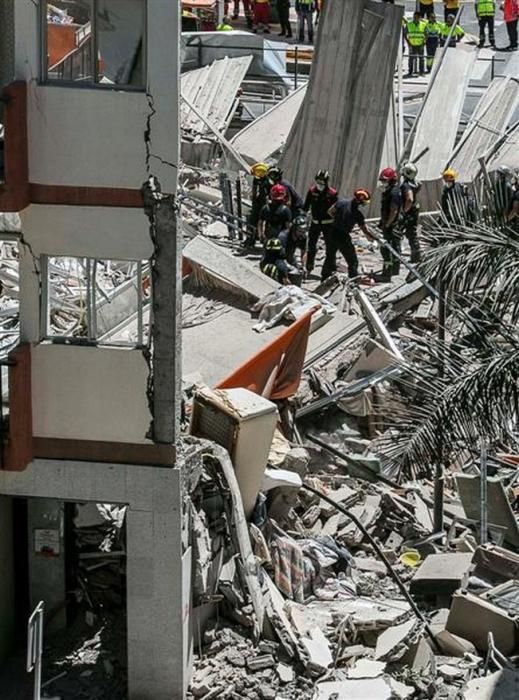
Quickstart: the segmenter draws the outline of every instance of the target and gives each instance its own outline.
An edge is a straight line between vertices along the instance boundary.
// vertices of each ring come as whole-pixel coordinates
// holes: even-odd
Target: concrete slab
[[[392,689],[388,682],[380,677],[373,679],[355,679],[343,681],[318,683],[316,690],[315,700],[368,700],[389,700],[392,696]]]
[[[443,62],[437,74],[435,82],[428,95],[426,104],[419,119],[411,153],[411,161],[425,149],[430,149],[419,161],[419,175],[421,182],[433,181],[438,178],[448,162],[455,143],[458,128],[470,76],[473,70],[477,53],[475,48],[460,44],[455,51],[447,51]],[[421,197],[422,207],[428,208]],[[441,139],[436,138],[438,133],[442,135]]]
[[[498,477],[489,477],[487,481],[488,487],[488,521],[489,525],[493,524],[505,528],[505,541],[517,547],[519,546],[519,526],[501,481]],[[480,494],[480,477],[476,475],[459,474],[455,475],[456,482],[460,498],[467,518],[472,520],[479,521],[481,517]]]
[[[391,660],[401,657],[406,650],[405,643],[417,623],[414,618],[402,624],[391,627],[380,634],[377,640],[375,655],[375,660]]]
[[[412,578],[410,589],[412,594],[425,595],[450,595],[461,586],[463,586],[470,570],[472,559],[472,553],[450,553],[448,554],[433,554],[428,556]]]
[[[188,243],[183,250],[183,256],[193,269],[193,275],[197,280],[215,288],[228,290],[245,299],[254,302],[279,288],[279,284],[261,272],[258,266],[244,259],[233,254],[232,250],[222,247],[200,235]]]
[[[356,2],[326,2],[321,18],[308,89],[300,114],[290,134],[281,163],[288,177],[298,190],[305,190],[318,170],[325,166],[330,171],[332,184],[345,195],[360,186],[374,188],[384,146],[385,131],[390,105],[395,66],[401,32],[403,7],[366,0]],[[341,66],[341,80],[336,79],[337,66]]]
[[[252,164],[265,161],[272,157],[284,147],[291,129],[298,115],[306,93],[307,86],[303,85],[240,131],[231,139],[231,143],[244,159]]]
[[[519,695],[519,673],[508,669],[504,669],[485,677],[474,679],[468,682],[462,696],[463,700],[516,700]]]

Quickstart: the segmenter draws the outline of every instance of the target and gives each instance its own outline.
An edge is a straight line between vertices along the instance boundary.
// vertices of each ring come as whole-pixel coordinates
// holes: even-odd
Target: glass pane
[[[93,81],[92,68],[92,0],[54,0],[46,4],[47,34],[47,76],[49,80],[80,81]]]
[[[143,345],[147,343],[148,330],[149,300],[150,296],[149,283],[149,264],[146,260],[141,263],[111,260],[107,261],[97,260],[95,267],[95,298],[96,318],[95,322],[96,339],[103,344]]]
[[[81,258],[58,257],[60,258],[48,258],[48,318],[47,335],[51,337],[88,338],[88,313],[87,309],[89,288],[87,269],[87,259]]]
[[[145,12],[146,4],[145,0],[97,0],[97,33],[99,82],[104,84],[129,85],[140,87],[144,87],[144,52],[143,48],[145,25]]]

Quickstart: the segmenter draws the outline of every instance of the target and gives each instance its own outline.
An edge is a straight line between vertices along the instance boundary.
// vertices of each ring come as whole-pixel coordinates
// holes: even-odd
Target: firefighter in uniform
[[[304,210],[311,213],[311,223],[308,238],[308,250],[306,262],[306,269],[308,273],[311,273],[314,267],[318,243],[321,233],[325,239],[334,221],[328,212],[337,201],[338,195],[336,190],[329,186],[329,173],[325,170],[320,170],[315,177],[315,184],[308,191],[304,204]]]
[[[422,185],[417,179],[417,167],[412,163],[406,163],[402,168],[401,174],[403,179],[400,187],[402,200],[401,217],[401,228],[403,233],[408,240],[411,253],[410,260],[413,264],[421,261],[421,253],[418,235],[419,212],[420,206],[417,197]]]
[[[382,170],[379,176],[379,180],[378,185],[382,193],[380,227],[383,237],[391,246],[397,254],[400,254],[401,248],[401,241],[400,236],[396,228],[401,208],[402,200],[398,174],[393,168],[389,167]],[[377,281],[385,282],[391,280],[392,275],[398,275],[400,271],[400,260],[387,247],[382,247],[383,269],[382,275],[377,277]]]

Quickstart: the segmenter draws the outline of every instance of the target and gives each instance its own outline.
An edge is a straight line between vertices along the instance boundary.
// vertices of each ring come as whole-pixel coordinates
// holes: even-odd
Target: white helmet
[[[413,181],[417,176],[418,170],[415,164],[411,162],[406,162],[402,167],[401,172],[402,176],[408,180]]]

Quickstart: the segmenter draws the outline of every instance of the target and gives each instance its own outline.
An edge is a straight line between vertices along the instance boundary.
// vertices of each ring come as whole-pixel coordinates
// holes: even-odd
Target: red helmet
[[[398,179],[398,173],[393,168],[389,167],[382,170],[379,176],[379,180],[386,181],[397,181]]]
[[[360,188],[355,190],[354,194],[354,198],[361,203],[366,203],[366,204],[370,203],[371,199],[371,195],[369,191],[364,188]]]
[[[283,201],[286,199],[287,193],[286,189],[283,185],[277,184],[271,187],[270,196],[273,201]]]

